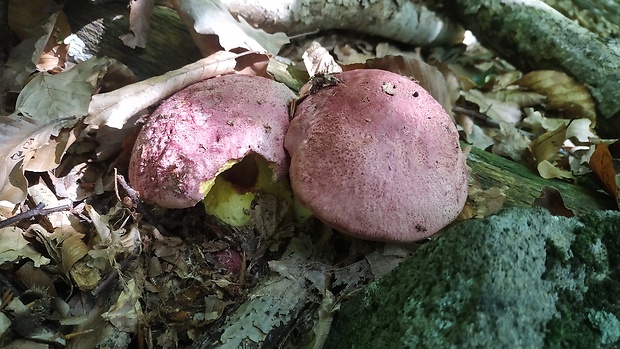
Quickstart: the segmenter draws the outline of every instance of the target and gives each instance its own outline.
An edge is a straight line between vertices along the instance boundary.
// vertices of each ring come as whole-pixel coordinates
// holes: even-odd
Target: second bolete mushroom
[[[276,192],[287,186],[288,157],[283,146],[285,133],[289,125],[288,104],[295,96],[286,86],[273,80],[257,76],[227,75],[206,80],[185,88],[162,103],[149,118],[137,137],[129,167],[130,182],[139,192],[143,200],[168,208],[184,208],[193,206],[204,199],[207,212],[232,225],[245,225],[248,221],[248,212],[256,188]]]
[[[297,199],[328,225],[342,232],[370,240],[398,242],[410,242],[423,239],[435,233],[455,219],[465,204],[467,193],[467,178],[466,167],[454,123],[439,103],[416,82],[397,74],[381,70],[361,69],[333,75],[340,81],[310,94],[298,107],[285,138],[285,146],[291,156],[290,180]]]

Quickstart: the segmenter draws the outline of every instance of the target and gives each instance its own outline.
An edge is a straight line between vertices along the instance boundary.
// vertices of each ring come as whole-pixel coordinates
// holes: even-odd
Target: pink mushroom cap
[[[457,130],[451,118],[437,101],[413,80],[384,70],[360,69],[333,75],[341,81],[334,86],[327,86],[303,100],[297,108],[285,139],[285,146],[291,156],[290,177],[293,190],[298,200],[325,223],[340,231],[363,239],[391,242],[411,242],[423,239],[435,233],[455,219],[463,208],[467,197],[467,175],[464,157],[460,148]]]
[[[138,135],[132,154],[129,169],[129,179],[134,189],[138,190],[142,199],[167,208],[184,208],[193,206],[205,197],[204,183],[213,181],[217,175],[252,152],[260,155],[270,164],[275,180],[285,177],[288,171],[288,157],[283,146],[285,133],[289,125],[288,105],[295,95],[286,86],[273,80],[257,76],[227,75],[206,80],[185,88],[162,103],[149,118]]]

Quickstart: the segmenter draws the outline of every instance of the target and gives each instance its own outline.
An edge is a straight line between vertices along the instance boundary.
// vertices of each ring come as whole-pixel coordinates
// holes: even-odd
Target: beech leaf
[[[617,188],[615,178],[616,174],[612,162],[612,157],[606,144],[601,142],[602,143],[597,144],[594,152],[590,158],[589,166],[599,180],[603,190],[613,197],[618,204],[619,195]]]
[[[594,125],[596,117],[595,105],[587,88],[583,85],[578,83],[572,78],[562,72],[547,70],[542,71],[534,71],[527,74],[515,82],[515,84],[529,89],[546,97],[546,109],[560,111],[568,118],[580,118],[584,117],[590,119]]]
[[[436,100],[441,104],[449,115],[452,115],[452,109],[449,91],[445,78],[438,69],[420,60],[412,58],[407,58],[400,56],[387,56],[368,60],[365,65],[368,68],[380,69],[390,71],[405,76],[409,76],[413,78]]]

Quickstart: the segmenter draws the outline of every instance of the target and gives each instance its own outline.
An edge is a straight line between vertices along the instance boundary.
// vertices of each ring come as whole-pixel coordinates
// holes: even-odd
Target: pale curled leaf
[[[139,47],[144,49],[146,46],[150,26],[150,18],[153,11],[155,0],[135,0],[130,2],[130,32],[119,37],[125,45],[131,48]]]
[[[537,169],[541,177],[547,179],[555,178],[566,179],[574,179],[573,174],[569,171],[563,170],[555,166],[551,163],[546,160],[538,163]]]
[[[198,33],[203,34],[217,35],[221,46],[227,51],[237,48],[242,48],[251,51],[268,52],[273,55],[277,54],[282,46],[290,41],[284,33],[270,34],[262,30],[253,27],[246,22],[242,17],[238,16],[239,22],[232,16],[226,7],[218,0],[182,0],[180,4],[175,6],[180,13],[180,17]]]
[[[120,129],[130,117],[142,110],[190,85],[207,78],[232,72],[236,64],[236,58],[241,56],[230,52],[220,51],[215,54],[183,67],[160,76],[153,77],[137,83],[131,84],[107,93],[94,95],[89,107],[88,115],[85,119],[85,123],[92,125],[104,125]]]
[[[306,51],[305,50],[302,56],[304,65],[310,77],[312,77],[318,74],[329,74],[342,72],[342,68],[337,64],[329,52],[317,41],[313,41]]]

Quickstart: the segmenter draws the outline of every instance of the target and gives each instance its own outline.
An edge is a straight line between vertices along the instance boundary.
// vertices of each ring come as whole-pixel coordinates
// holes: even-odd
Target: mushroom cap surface
[[[268,161],[274,174],[274,181],[283,177],[288,173],[288,157],[283,147],[284,137],[289,124],[288,105],[295,95],[285,85],[264,77],[241,75],[226,75],[202,81],[186,88],[164,101],[152,114],[138,135],[132,154],[129,169],[130,182],[144,200],[168,208],[184,208],[193,206],[204,198],[216,176],[251,153],[256,153]]]
[[[293,190],[299,201],[327,224],[340,231],[363,239],[391,242],[410,242],[423,239],[435,233],[455,219],[463,208],[467,197],[467,178],[466,165],[459,143],[457,130],[450,116],[425,90],[412,80],[392,72],[370,69],[360,69],[333,75],[341,81],[334,86],[327,86],[303,100],[297,108],[285,139],[285,146],[291,156],[290,177]]]

